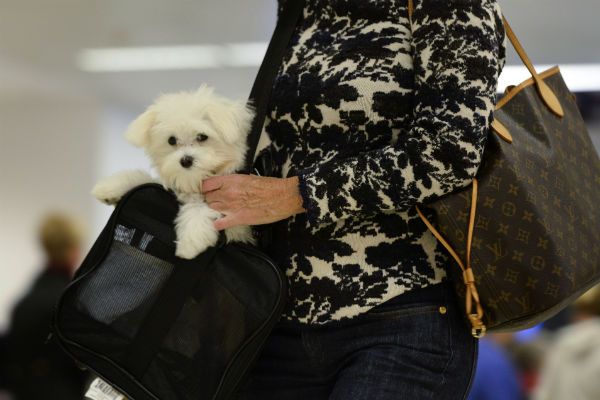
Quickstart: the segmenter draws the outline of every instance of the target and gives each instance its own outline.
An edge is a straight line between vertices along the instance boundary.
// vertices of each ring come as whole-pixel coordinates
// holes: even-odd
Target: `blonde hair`
[[[39,239],[49,261],[55,263],[63,263],[68,262],[73,251],[81,246],[83,241],[85,228],[81,222],[75,217],[59,212],[54,212],[46,215],[42,220],[39,229]]]

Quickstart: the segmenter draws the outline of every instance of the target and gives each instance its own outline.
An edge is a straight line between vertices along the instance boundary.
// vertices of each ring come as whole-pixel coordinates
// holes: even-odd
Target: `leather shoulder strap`
[[[281,64],[286,49],[302,12],[304,5],[304,0],[287,0],[285,2],[269,44],[264,58],[259,69],[250,93],[249,101],[255,108],[256,114],[251,126],[250,132],[248,136],[248,148],[245,159],[245,166],[241,172],[246,173],[251,173],[257,146],[258,145],[268,107],[275,78]]]

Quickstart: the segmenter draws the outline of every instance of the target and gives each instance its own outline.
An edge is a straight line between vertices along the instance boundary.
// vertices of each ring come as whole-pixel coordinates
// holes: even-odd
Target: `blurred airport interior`
[[[25,294],[46,261],[36,239],[40,220],[50,210],[65,211],[87,222],[89,227],[83,249],[84,254],[104,224],[112,209],[96,202],[88,192],[99,178],[120,170],[134,168],[151,169],[142,151],[129,145],[122,136],[126,127],[159,93],[197,88],[201,83],[208,83],[223,95],[243,99],[247,97],[276,20],[276,0],[174,0],[168,1],[146,0],[53,0],[0,0],[0,175],[2,179],[0,209],[0,332],[7,331],[12,308]],[[600,29],[597,22],[600,6],[597,0],[560,1],[556,0],[499,0],[504,12],[535,64],[541,67],[559,64],[571,89],[575,92],[596,149],[600,150]],[[529,367],[537,372],[540,356],[550,344],[539,345],[540,340],[549,341],[555,329],[546,327],[506,339],[494,339],[489,348],[511,349],[507,357],[519,357],[519,385],[532,389]],[[509,84],[516,84],[529,77],[511,48],[499,91]],[[571,319],[564,313],[555,324],[561,326]],[[514,343],[532,343],[531,348],[519,347]],[[500,397],[477,397],[482,400]]]

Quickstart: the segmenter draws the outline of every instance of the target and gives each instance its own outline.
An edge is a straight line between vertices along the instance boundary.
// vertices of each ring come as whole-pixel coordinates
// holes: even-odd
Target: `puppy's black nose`
[[[181,166],[185,168],[188,168],[192,166],[194,161],[194,158],[190,156],[184,156],[180,161]]]

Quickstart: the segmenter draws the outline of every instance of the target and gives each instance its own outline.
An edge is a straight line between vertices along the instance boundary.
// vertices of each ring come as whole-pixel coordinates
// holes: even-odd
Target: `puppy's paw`
[[[177,239],[176,256],[187,259],[191,259],[203,252],[208,248],[217,244],[219,233],[214,229],[213,222],[213,217],[220,213],[209,208],[206,204],[200,203],[186,203],[181,206],[175,221],[175,227]]]
[[[176,246],[175,256],[185,259],[192,259],[196,257],[197,255],[201,253],[201,249],[200,251],[191,244],[189,243],[184,243],[178,242]]]
[[[94,186],[91,193],[97,199],[101,202],[108,205],[115,205],[122,198],[124,194],[116,184],[109,179],[104,179]]]
[[[120,198],[102,198],[104,199],[99,199],[101,202],[105,204],[110,206],[114,206],[119,202]]]
[[[154,179],[144,171],[136,170],[134,171],[123,171],[103,179],[96,184],[92,190],[92,195],[102,202],[109,205],[114,205],[129,191],[135,187],[145,183],[154,182]]]
[[[251,244],[256,245],[256,238],[253,236],[251,227],[246,225],[238,225],[225,229],[225,234],[227,239],[227,243],[232,242],[242,242]]]
[[[218,235],[214,235],[214,237],[207,235],[203,235],[201,238],[197,237],[195,238],[187,237],[177,241],[175,256],[185,259],[192,259],[200,254],[210,247],[216,245],[218,239]]]

